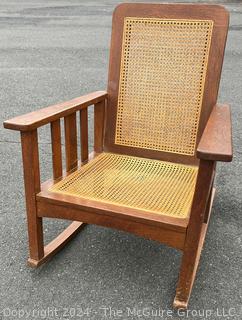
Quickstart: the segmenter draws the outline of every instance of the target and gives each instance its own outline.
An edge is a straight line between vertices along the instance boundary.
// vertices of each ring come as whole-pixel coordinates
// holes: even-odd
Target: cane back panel
[[[111,102],[108,111],[116,113],[114,117],[108,116],[108,121],[115,123],[107,127],[112,126],[113,144],[119,152],[123,148],[148,150],[183,155],[187,157],[194,157],[195,155],[200,119],[206,87],[207,72],[214,29],[214,22],[210,15],[201,20],[197,14],[185,19],[183,14],[180,18],[154,17],[146,12],[142,17],[134,16],[133,11],[126,10],[122,18],[122,33],[115,31],[119,35],[114,40],[111,47],[111,57],[109,83],[110,98]],[[115,61],[113,51],[120,52]],[[130,5],[131,9],[142,5]],[[113,76],[113,73],[118,71],[118,75]],[[218,73],[215,67],[214,74]],[[221,43],[221,49],[225,45]],[[118,79],[117,84],[113,81]],[[117,98],[113,96],[116,92]],[[206,101],[210,104],[213,101]],[[114,45],[119,47],[114,49]]]
[[[124,33],[122,50],[118,104],[115,143],[122,145],[190,155],[194,155],[199,119],[201,108],[213,22],[209,21],[147,19],[141,18],[125,18],[124,25]]]

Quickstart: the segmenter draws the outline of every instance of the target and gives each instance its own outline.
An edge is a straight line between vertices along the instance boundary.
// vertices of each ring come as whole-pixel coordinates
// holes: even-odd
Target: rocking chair
[[[183,254],[179,279],[174,304],[175,308],[187,308],[208,224],[215,191],[213,187],[216,161],[232,161],[231,123],[229,106],[216,104],[228,26],[229,14],[223,7],[216,5],[166,4],[120,4],[114,11],[110,55],[109,75],[107,92],[100,91],[23,115],[4,122],[4,128],[21,131],[21,137],[29,239],[29,266],[38,267],[58,251],[87,223],[123,230],[150,239],[159,241],[169,246],[182,250]],[[40,180],[37,129],[50,123],[52,147],[53,178],[41,185]],[[44,247],[42,223],[43,217],[68,219],[73,221],[68,228],[49,244]],[[88,153],[88,108],[94,104],[94,152]],[[66,161],[65,170],[62,163],[61,118],[64,118],[65,147]],[[81,154],[79,160],[77,144],[77,113],[79,113]]]

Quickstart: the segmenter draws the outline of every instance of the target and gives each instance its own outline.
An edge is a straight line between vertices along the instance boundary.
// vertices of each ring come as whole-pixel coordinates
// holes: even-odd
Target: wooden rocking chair
[[[4,122],[4,128],[21,131],[22,149],[27,212],[30,256],[28,262],[31,267],[38,267],[58,251],[87,223],[119,229],[150,239],[156,240],[183,251],[181,269],[174,304],[175,308],[186,308],[192,288],[207,228],[214,195],[213,185],[216,161],[232,161],[231,123],[229,106],[216,104],[229,19],[228,13],[223,7],[214,5],[166,4],[121,4],[114,10],[108,85],[107,92],[99,91],[70,101],[45,108]],[[52,143],[53,179],[40,185],[37,128],[50,123]],[[49,245],[43,246],[42,217],[67,219],[75,221]],[[94,151],[88,156],[88,120],[87,113],[89,105],[94,105]],[[63,171],[60,118],[64,118],[66,167]],[[80,160],[78,162],[76,113],[80,112],[81,148]]]

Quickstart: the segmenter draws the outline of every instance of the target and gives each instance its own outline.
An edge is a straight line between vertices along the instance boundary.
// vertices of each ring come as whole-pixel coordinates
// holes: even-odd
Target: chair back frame
[[[170,4],[147,4],[122,4],[117,7],[113,15],[113,19],[109,66],[108,89],[108,100],[105,125],[104,149],[105,151],[138,156],[188,164],[197,164],[196,152],[193,156],[141,148],[119,145],[115,143],[115,138],[119,90],[120,72],[122,48],[124,21],[126,17],[156,18],[163,19],[178,19],[213,20],[213,27],[209,54],[204,89],[200,118],[196,142],[196,148],[200,140],[201,136],[213,107],[216,103],[225,47],[229,19],[228,13],[223,7],[210,5]],[[147,113],[147,122],[149,117]]]

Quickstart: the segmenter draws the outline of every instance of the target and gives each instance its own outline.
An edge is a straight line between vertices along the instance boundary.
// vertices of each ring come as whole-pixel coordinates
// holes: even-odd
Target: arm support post
[[[94,151],[98,153],[103,151],[103,142],[104,126],[105,106],[105,100],[101,101],[94,105]]]

